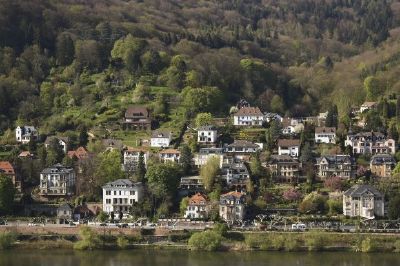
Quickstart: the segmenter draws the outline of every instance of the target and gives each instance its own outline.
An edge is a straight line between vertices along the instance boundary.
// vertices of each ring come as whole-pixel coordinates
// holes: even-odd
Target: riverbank
[[[64,231],[53,232],[52,230],[36,229],[23,230],[14,228],[9,228],[0,232],[0,247],[4,249],[10,248],[17,249],[100,249],[112,250],[131,249],[162,249],[185,250],[252,251],[285,251],[289,252],[298,251],[336,251],[359,252],[400,252],[400,235],[384,233],[341,233],[316,231],[306,232],[267,232],[263,231],[255,232],[214,232],[206,234],[184,230],[180,231],[147,229],[90,229],[85,235],[76,228]],[[194,233],[198,235],[193,237]]]

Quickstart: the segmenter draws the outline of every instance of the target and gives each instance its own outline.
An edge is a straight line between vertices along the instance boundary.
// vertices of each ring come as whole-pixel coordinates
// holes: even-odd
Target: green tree
[[[381,86],[379,81],[376,77],[372,76],[368,76],[364,81],[364,88],[366,92],[367,96],[367,100],[372,100],[372,101],[377,99],[381,92],[382,91]]]
[[[217,181],[217,178],[220,173],[220,162],[218,157],[210,157],[207,161],[205,165],[203,165],[200,169],[200,177],[202,178],[205,189],[209,192],[213,190],[214,186]]]
[[[139,155],[139,159],[135,170],[135,180],[138,182],[143,182],[146,174],[146,169],[144,157],[144,153],[141,151]]]
[[[158,52],[153,50],[154,49],[150,49],[150,50],[143,54],[141,60],[143,68],[143,71],[149,73],[158,74],[161,69],[163,68],[163,64],[160,56]]]
[[[125,37],[120,39],[114,43],[114,46],[111,52],[111,57],[115,60],[119,60],[126,66],[129,71],[134,72],[138,70],[141,65],[141,56],[145,47],[147,46],[147,42],[141,39],[135,38],[129,34]]]
[[[75,52],[74,43],[72,39],[69,34],[63,33],[61,33],[57,38],[56,49],[56,53],[57,63],[62,66],[70,65],[72,62],[74,58]]]
[[[304,164],[308,162],[311,162],[313,158],[313,156],[310,142],[305,142],[305,143],[301,149],[300,156],[300,162],[302,162]]]
[[[12,209],[14,200],[15,190],[13,183],[10,177],[0,173],[0,211],[3,215],[5,214],[9,214]]]
[[[399,209],[400,203],[400,195],[394,195],[390,198],[388,208],[388,214],[389,218],[394,220],[400,218],[400,207]]]
[[[92,250],[97,249],[101,246],[101,242],[99,237],[97,233],[94,230],[87,226],[80,227],[79,234],[80,240],[74,244],[74,249],[83,250]]]
[[[52,138],[47,149],[46,165],[49,166],[51,166],[58,163],[61,163],[64,157],[64,152],[62,147],[59,142],[59,139],[55,137],[53,138]]]
[[[210,251],[214,251],[220,248],[221,246],[222,236],[216,232],[208,230],[208,231],[194,233],[190,238],[188,242],[189,246],[196,250]]]
[[[85,147],[87,145],[89,136],[87,132],[87,128],[85,127],[81,127],[79,135],[79,144],[80,146],[84,146]]]
[[[195,118],[195,124],[196,128],[201,128],[199,127],[205,126],[212,125],[213,121],[213,117],[211,113],[198,113]]]
[[[285,105],[282,99],[279,95],[274,95],[271,100],[270,107],[271,105],[271,109],[273,112],[282,113],[283,113],[285,109]]]
[[[188,87],[181,92],[181,96],[183,100],[182,104],[186,109],[189,117],[193,117],[196,114],[200,112],[213,112],[220,109],[223,100],[221,91],[218,88],[214,87],[192,88]]]
[[[182,198],[182,199],[180,203],[180,212],[181,216],[184,216],[185,213],[188,205],[189,203],[189,197],[186,197]]]
[[[77,65],[81,70],[85,68],[95,71],[100,70],[102,66],[104,58],[102,58],[101,48],[100,47],[97,41],[93,40],[80,40],[75,42],[75,57]]]
[[[338,110],[336,105],[334,105],[329,108],[328,113],[326,119],[325,125],[328,127],[335,127],[335,129],[338,125]]]
[[[182,169],[183,175],[187,175],[191,173],[193,156],[191,151],[189,147],[187,145],[183,145],[180,150],[181,154],[180,159],[180,163],[182,167]]]
[[[121,156],[119,151],[115,150],[111,151],[108,151],[103,153],[98,156],[99,158],[99,162],[98,166],[96,170],[96,175],[99,182],[98,185],[103,185],[104,183],[124,178],[124,174],[121,168]]]
[[[147,180],[149,188],[158,199],[161,199],[167,197],[173,197],[176,193],[179,185],[181,174],[178,165],[171,163],[161,164],[163,163],[154,163],[149,165],[146,173],[145,178]]]
[[[255,177],[260,178],[263,174],[263,168],[261,162],[259,153],[257,153],[257,154],[251,157],[250,162],[250,170],[253,177]]]

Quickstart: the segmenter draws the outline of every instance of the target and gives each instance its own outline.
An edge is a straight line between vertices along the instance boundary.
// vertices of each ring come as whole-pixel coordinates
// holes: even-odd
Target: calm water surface
[[[347,253],[338,252],[326,253],[295,253],[261,252],[242,252],[206,253],[200,252],[166,251],[136,250],[126,251],[110,251],[82,252],[53,250],[39,251],[31,251],[13,250],[13,251],[0,251],[0,266],[11,266],[116,266],[214,266],[242,266],[246,265],[257,266],[261,265],[276,266],[346,266],[393,266],[400,265],[400,254],[381,254],[377,253],[371,254]]]

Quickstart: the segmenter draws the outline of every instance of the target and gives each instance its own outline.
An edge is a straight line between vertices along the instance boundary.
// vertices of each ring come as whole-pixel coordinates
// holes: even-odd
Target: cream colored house
[[[345,216],[356,217],[358,216],[369,219],[373,219],[377,216],[380,217],[384,216],[384,199],[383,194],[373,187],[368,185],[356,185],[347,190],[343,195],[343,212]]]

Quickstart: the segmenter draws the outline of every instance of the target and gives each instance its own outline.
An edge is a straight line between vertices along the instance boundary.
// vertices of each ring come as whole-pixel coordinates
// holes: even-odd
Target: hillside
[[[379,95],[399,92],[396,76],[398,65],[398,47],[399,3],[395,1],[329,0],[324,1],[314,0],[279,1],[271,0],[227,0],[223,1],[171,0],[114,1],[99,0],[25,1],[0,0],[0,74],[0,133],[13,128],[18,124],[27,123],[41,127],[41,133],[46,134],[117,123],[128,105],[134,103],[148,106],[164,127],[179,124],[187,112],[182,91],[186,87],[207,89],[215,86],[221,95],[221,102],[192,111],[208,111],[217,116],[227,115],[230,106],[243,98],[265,110],[291,115],[306,115],[324,111],[334,102],[343,116],[354,103],[361,103],[365,98],[363,82],[366,77],[375,76],[383,86]]]

